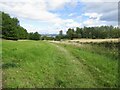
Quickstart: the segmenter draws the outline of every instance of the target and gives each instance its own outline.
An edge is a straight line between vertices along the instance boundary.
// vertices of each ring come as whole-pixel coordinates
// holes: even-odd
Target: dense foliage
[[[63,35],[62,39],[63,38],[67,38],[73,40],[71,39],[78,38],[87,38],[98,39],[103,38],[101,39],[110,38],[119,38],[120,36],[120,28],[119,27],[107,26],[101,26],[99,27],[86,27],[82,28],[76,27],[76,30],[72,29],[74,28],[69,28],[66,33],[66,35]]]
[[[7,14],[3,12],[2,13],[2,37],[6,39],[26,39],[27,37],[27,30],[20,26],[19,21],[17,18],[12,18]]]
[[[32,33],[28,33],[26,29],[25,29],[21,26],[20,25],[19,20],[16,18],[12,18],[9,16],[10,15],[3,12],[0,12],[2,16],[2,24],[0,24],[0,27],[3,27],[1,28],[2,30],[1,34],[2,33],[1,37],[2,35],[2,38],[7,39],[13,40],[24,39],[29,39],[36,40],[40,39],[40,34],[39,36],[38,32]]]
[[[29,33],[28,35],[28,38],[31,40],[40,40],[40,34],[37,32],[33,33]]]

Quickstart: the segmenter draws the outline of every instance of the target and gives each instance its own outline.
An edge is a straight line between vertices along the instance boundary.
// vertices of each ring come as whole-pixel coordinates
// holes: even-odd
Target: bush
[[[5,37],[4,39],[17,41],[19,39],[16,37]]]
[[[56,36],[54,40],[56,41],[60,41],[61,40],[60,36]]]

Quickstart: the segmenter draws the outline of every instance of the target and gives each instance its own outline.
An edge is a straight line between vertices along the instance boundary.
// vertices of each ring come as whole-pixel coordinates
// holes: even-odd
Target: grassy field
[[[3,87],[12,87],[17,88],[15,87],[22,88],[33,88],[37,87],[38,88],[42,87],[47,88],[56,88],[63,87],[61,88],[70,87],[68,88],[73,87],[71,88],[77,87],[81,88],[108,87],[117,87],[117,78],[118,74],[117,73],[118,69],[117,60],[117,49],[109,49],[95,45],[96,46],[89,45],[85,45],[77,46],[73,45],[52,43],[45,41],[11,41],[3,40],[2,45],[2,52],[3,66],[2,64],[3,72]]]

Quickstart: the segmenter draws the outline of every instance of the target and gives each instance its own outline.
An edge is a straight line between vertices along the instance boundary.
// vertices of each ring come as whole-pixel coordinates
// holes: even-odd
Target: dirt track
[[[84,42],[82,43],[87,42],[112,42],[110,41],[114,42],[118,42],[119,41],[118,37],[117,39],[80,39],[70,40],[67,41],[71,42]]]
[[[93,42],[93,43],[100,43],[100,42],[111,42],[112,41],[112,42],[119,42],[120,41],[120,39],[117,38],[117,39],[74,39],[74,40],[49,41],[53,43],[61,43],[61,44],[72,44],[72,45],[77,45],[78,46],[82,45],[80,43],[90,43],[90,42]],[[79,44],[78,44],[79,43]]]

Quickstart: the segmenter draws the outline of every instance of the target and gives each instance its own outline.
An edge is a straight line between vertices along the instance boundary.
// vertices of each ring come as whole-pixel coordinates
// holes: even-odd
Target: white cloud
[[[100,16],[101,18],[102,14],[99,14],[94,12],[92,13],[85,13],[82,15],[90,17],[85,21],[82,23],[86,26],[90,26],[89,27],[93,26],[97,26],[106,25],[105,22],[106,21],[100,21]]]
[[[110,24],[114,22],[107,22],[107,21],[115,19],[111,17],[117,17],[114,15],[118,14],[114,11],[117,9],[116,3],[103,3],[105,2],[102,0],[20,0],[22,1],[16,0],[12,0],[12,3],[11,0],[4,0],[4,2],[1,2],[0,0],[0,10],[8,13],[19,18],[22,18],[32,20],[36,20],[42,22],[46,22],[47,24],[51,24],[52,22],[52,26],[49,26],[49,28],[44,29],[46,31],[43,31],[43,29],[37,29],[38,28],[32,25],[25,25],[26,29],[27,29],[31,32],[32,31],[49,32],[58,32],[58,31],[60,28],[65,29],[71,27],[71,28],[78,27],[78,26],[81,27],[84,25],[89,26],[91,26],[108,24],[108,23]],[[90,18],[85,21],[81,22],[83,23],[77,23],[79,22],[72,20],[74,19],[63,19],[58,15],[60,14],[53,13],[49,11],[52,11],[64,8],[66,4],[67,5],[76,6],[79,1],[85,4],[84,9],[85,13],[78,17],[78,19],[82,20],[84,16],[88,16]],[[71,13],[67,16],[74,16],[75,14],[76,13]],[[113,2],[113,0],[109,0],[109,2]],[[119,0],[114,0],[114,2],[116,1],[117,2]],[[108,2],[108,0],[104,1],[106,2]],[[93,3],[94,2],[96,3]],[[98,3],[99,2],[101,3]]]
[[[89,19],[83,22],[84,26],[92,27],[97,26],[106,25],[106,22],[104,21],[97,20],[91,19]]]
[[[27,3],[26,2],[22,3],[14,3],[16,4],[12,3],[0,3],[0,6],[2,9],[4,11],[15,14],[15,16],[21,17],[24,18],[32,19],[44,21],[48,21],[48,20],[52,22],[60,21],[60,18],[56,15],[58,14],[54,14],[47,11],[45,2],[36,2],[38,3],[31,2]],[[12,5],[14,6],[11,6]]]
[[[63,8],[66,3],[70,2],[70,0],[47,0],[47,4],[50,10],[54,10],[58,9]]]
[[[110,1],[106,0],[106,1],[101,0],[97,1],[99,0],[96,0],[96,2],[92,1],[90,2],[83,0],[82,0],[85,6],[84,5],[84,9],[85,13],[83,15],[87,16],[90,18],[86,20],[85,20],[83,24],[87,26],[94,26],[109,25],[115,25],[113,26],[117,25],[118,21],[118,0],[113,0],[115,1],[111,0],[108,0]]]
[[[89,18],[88,19],[83,21],[83,25],[85,26],[92,27],[96,26],[109,25],[113,25],[113,26],[117,25],[117,22],[115,21],[109,21],[109,22],[103,19],[102,21],[101,18],[103,15],[102,14],[94,13],[84,13],[83,16],[88,16]]]
[[[47,34],[58,33],[60,29],[61,28],[55,28],[53,24],[53,26],[46,25],[46,27],[41,27],[30,24],[22,24],[23,27],[28,30],[29,34],[31,32],[36,32],[36,31],[40,33],[41,34]]]
[[[34,32],[38,31],[38,30],[35,26],[26,24],[23,25],[24,28],[30,30],[27,32]],[[39,31],[40,31],[41,30],[39,30]]]
[[[99,14],[94,12],[92,13],[85,13],[82,15],[87,16],[91,19],[94,19],[99,20],[102,15],[103,14]]]
[[[58,0],[60,1],[52,0],[39,0],[39,2],[34,2],[31,0],[26,0],[30,2],[28,2],[24,1],[26,2],[10,2],[12,3],[6,2],[0,2],[0,5],[1,11],[4,11],[14,15],[18,17],[28,19],[42,21],[55,24],[57,23],[58,24],[63,24],[70,21],[66,20],[65,20],[59,17],[59,15],[54,13],[49,12],[49,9],[56,9],[64,7],[64,4],[69,2],[70,3],[71,3],[70,0]]]
[[[81,27],[82,25],[83,24],[73,21],[72,21],[68,23],[67,22],[66,27],[70,28]]]
[[[118,15],[118,2],[113,1],[115,2],[106,2],[102,1],[104,2],[82,2],[85,4],[84,11],[88,13],[96,12],[94,13],[102,14],[101,19],[101,20],[112,21],[117,21]]]

